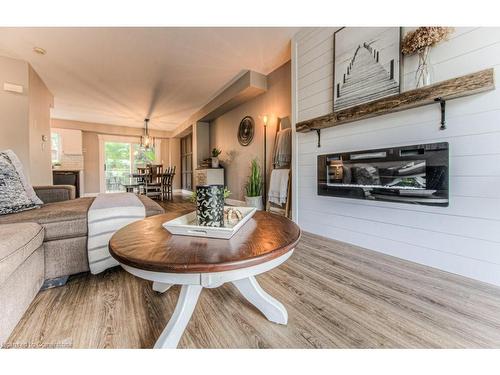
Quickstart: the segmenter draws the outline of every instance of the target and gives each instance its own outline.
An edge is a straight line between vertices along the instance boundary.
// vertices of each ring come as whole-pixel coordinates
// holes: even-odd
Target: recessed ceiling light
[[[46,54],[46,50],[40,47],[34,47],[33,50],[36,53],[41,55],[45,55]]]

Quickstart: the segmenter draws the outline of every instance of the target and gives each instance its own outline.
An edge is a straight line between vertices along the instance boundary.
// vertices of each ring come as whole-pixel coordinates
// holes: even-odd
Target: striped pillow
[[[39,199],[31,186],[26,180],[21,163],[13,151],[10,150],[0,151],[0,215],[13,213],[40,207],[44,203]]]

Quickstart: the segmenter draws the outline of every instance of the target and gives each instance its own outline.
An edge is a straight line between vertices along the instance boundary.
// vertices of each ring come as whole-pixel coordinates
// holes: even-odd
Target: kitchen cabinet
[[[62,154],[67,155],[82,155],[82,134],[81,130],[65,129],[59,129],[53,128],[51,131],[59,134],[61,142],[61,148]]]

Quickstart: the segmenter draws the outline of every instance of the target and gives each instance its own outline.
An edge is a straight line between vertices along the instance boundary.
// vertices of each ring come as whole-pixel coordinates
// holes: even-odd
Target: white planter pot
[[[212,161],[212,168],[219,168],[219,161],[218,157],[211,157]]]
[[[263,210],[263,207],[262,196],[254,197],[249,197],[245,196],[246,205],[249,207],[256,207],[258,211],[259,210]]]

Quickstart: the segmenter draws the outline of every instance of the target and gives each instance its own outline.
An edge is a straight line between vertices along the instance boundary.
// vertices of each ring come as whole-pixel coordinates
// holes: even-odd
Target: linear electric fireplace
[[[448,167],[449,163],[448,142],[396,147],[322,155],[318,156],[318,167],[317,171],[318,187],[318,195],[370,200],[374,200],[440,206],[448,206]]]

